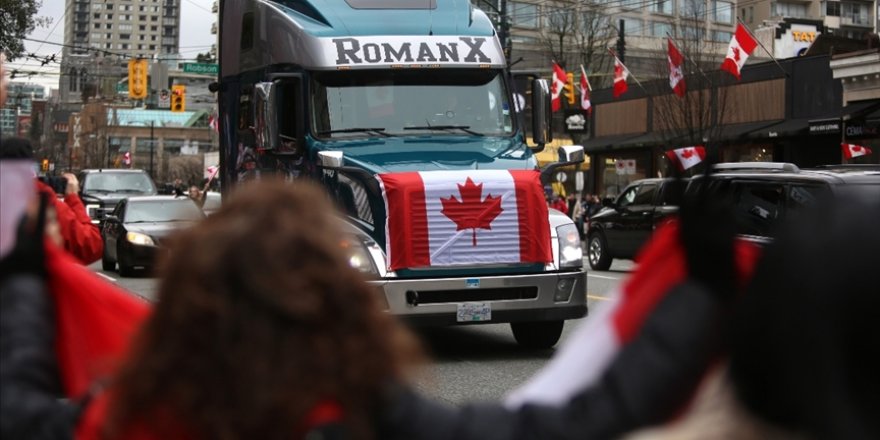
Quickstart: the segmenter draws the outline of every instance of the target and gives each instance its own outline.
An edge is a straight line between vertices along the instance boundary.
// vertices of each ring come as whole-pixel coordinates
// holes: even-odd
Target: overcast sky
[[[215,41],[215,36],[210,33],[211,24],[216,20],[216,16],[210,12],[214,0],[182,0],[180,50],[182,58],[194,57],[200,52],[205,53]],[[45,16],[52,17],[53,21],[48,27],[35,29],[28,38],[53,42],[59,44],[63,43],[65,6],[68,0],[42,0],[42,5],[37,16]],[[7,66],[7,70],[37,71],[46,73],[29,79],[16,77],[13,81],[23,81],[41,84],[48,88],[58,88],[58,73],[60,64],[56,63],[41,67],[39,61],[29,60],[22,57],[11,63]],[[50,56],[55,53],[60,62],[61,46],[54,44],[25,41],[27,53],[35,53],[40,56]]]

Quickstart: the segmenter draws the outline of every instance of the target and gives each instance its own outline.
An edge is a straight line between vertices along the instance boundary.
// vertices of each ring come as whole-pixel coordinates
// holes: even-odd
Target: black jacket
[[[55,336],[53,305],[42,279],[33,274],[16,274],[0,281],[0,436],[4,439],[68,439],[73,437],[73,428],[78,415],[77,406],[64,399],[59,377],[54,349]]]

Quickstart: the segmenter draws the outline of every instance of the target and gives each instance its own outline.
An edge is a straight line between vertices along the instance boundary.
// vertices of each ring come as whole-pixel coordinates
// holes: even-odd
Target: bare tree
[[[608,16],[601,4],[566,0],[545,3],[542,15],[544,19],[539,31],[541,44],[553,60],[568,71],[578,70],[581,64],[591,71],[601,71],[609,60],[605,49],[616,34]],[[602,87],[601,81],[597,79],[597,86]]]

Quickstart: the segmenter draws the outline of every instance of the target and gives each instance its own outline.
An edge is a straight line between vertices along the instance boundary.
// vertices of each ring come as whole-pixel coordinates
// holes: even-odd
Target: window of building
[[[645,32],[643,21],[644,20],[624,16],[619,18],[624,22],[624,33],[627,35],[632,35],[634,36],[643,35]]]
[[[94,29],[100,29],[101,26],[100,23],[94,23],[93,26]]]
[[[106,33],[105,36],[105,38],[109,40],[110,39],[112,39],[113,34],[111,33]]]
[[[794,3],[780,2],[773,2],[771,5],[771,16],[778,17],[805,18],[807,17],[807,5]]]
[[[871,24],[869,17],[869,5],[864,5],[857,3],[843,2],[841,5],[841,12],[842,24],[846,24],[846,21],[851,20],[852,24],[870,26]]]
[[[670,36],[672,33],[672,27],[670,23],[666,22],[658,22],[656,21],[651,23],[651,36],[658,37],[666,37],[668,33]]]
[[[130,24],[120,24],[118,28],[119,31],[124,32],[129,32],[133,30],[133,26]]]
[[[97,3],[92,3],[92,10],[97,11],[98,11],[102,10],[103,4]]]
[[[154,25],[153,25],[149,27],[152,32],[156,32],[158,30],[158,26]]]
[[[113,29],[112,24],[110,23],[106,23],[105,25],[105,29],[109,30]]]
[[[840,16],[841,12],[841,6],[840,2],[834,1],[825,2],[825,14],[828,16]]]
[[[683,18],[688,18],[702,20],[706,17],[706,7],[705,0],[682,0],[680,6],[680,16]]]
[[[105,18],[108,20],[112,20],[113,18],[113,14],[106,14]]]
[[[96,19],[100,19],[101,15],[100,13],[95,13],[94,15],[93,13],[93,18]]]
[[[157,22],[158,20],[158,16],[152,16],[150,17],[152,22]]]
[[[156,45],[149,45],[149,49],[151,50],[155,50],[156,49]]]
[[[733,33],[724,31],[719,31],[715,30],[717,31],[712,31],[712,40],[718,42],[729,43],[732,38]]]
[[[627,9],[639,9],[643,7],[645,2],[644,0],[620,0],[620,7]]]
[[[75,92],[77,91],[78,79],[78,73],[76,69],[75,68],[71,68],[68,74],[69,76],[68,81],[69,79],[69,83],[68,85],[71,92]]]
[[[674,0],[657,0],[649,4],[651,5],[651,12],[664,14],[671,15],[674,13]]]
[[[112,4],[106,4],[105,7],[106,10],[112,10],[114,9],[114,5]]]
[[[139,17],[138,17],[140,21],[145,21],[147,20],[147,16],[145,15],[139,15]]]
[[[132,34],[119,34],[119,38],[122,39],[126,40],[130,39],[131,35]]]
[[[684,38],[691,40],[703,40],[706,36],[706,31],[704,28],[691,26],[683,26],[682,30]]]
[[[733,23],[733,18],[734,5],[732,2],[724,1],[719,1],[715,0],[713,3],[713,21],[721,23]]]
[[[517,2],[511,2],[508,6],[512,20],[512,24],[515,26],[533,29],[538,27],[538,6],[534,4]]]

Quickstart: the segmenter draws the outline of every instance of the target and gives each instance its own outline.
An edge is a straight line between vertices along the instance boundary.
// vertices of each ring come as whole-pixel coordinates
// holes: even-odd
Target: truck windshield
[[[331,138],[443,135],[470,136],[510,136],[513,132],[513,120],[504,81],[499,70],[453,69],[420,70],[381,70],[317,72],[313,75],[311,99],[313,130],[318,137]]]

